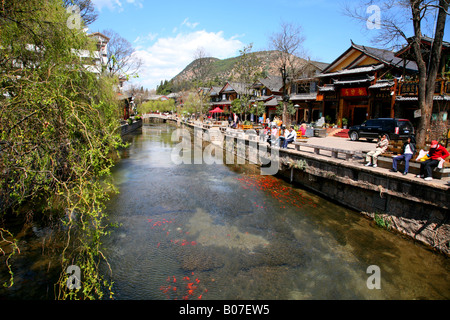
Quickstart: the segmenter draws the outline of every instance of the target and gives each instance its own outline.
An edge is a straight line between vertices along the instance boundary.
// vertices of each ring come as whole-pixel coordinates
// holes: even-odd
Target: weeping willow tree
[[[0,198],[0,259],[2,252],[11,277],[6,286],[14,286],[14,265],[10,263],[12,255],[20,251],[16,236],[8,227],[8,218],[21,217],[28,221],[38,217],[43,217],[61,231],[59,253],[62,274],[56,284],[55,297],[61,299],[74,298],[91,299],[102,298],[110,287],[99,272],[99,265],[104,258],[101,248],[101,239],[107,232],[103,207],[110,193],[114,191],[112,184],[108,182],[114,154],[121,143],[118,118],[118,107],[113,90],[114,79],[89,72],[89,60],[81,57],[91,54],[96,44],[82,31],[83,23],[75,29],[68,21],[74,16],[65,9],[63,1],[53,0],[40,1],[36,0],[16,1],[7,0],[0,3]],[[69,276],[66,271],[71,264],[80,268],[82,276],[82,286],[76,290],[69,290],[66,284]]]

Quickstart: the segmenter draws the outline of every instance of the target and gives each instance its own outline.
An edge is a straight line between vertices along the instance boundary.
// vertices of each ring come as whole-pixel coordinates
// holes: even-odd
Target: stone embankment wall
[[[438,186],[425,183],[420,180],[414,181],[392,176],[371,170],[351,161],[334,161],[330,159],[318,159],[311,155],[288,153],[284,156],[282,150],[279,156],[287,158],[291,161],[306,161],[304,168],[300,170],[283,165],[278,174],[358,211],[371,218],[376,214],[390,224],[392,229],[448,255],[450,251],[450,234],[449,215],[450,195],[448,186]]]
[[[394,176],[384,172],[372,170],[361,165],[360,161],[343,160],[301,151],[278,149],[279,155],[279,169],[277,175],[293,183],[297,183],[326,197],[362,213],[366,216],[373,219],[375,214],[391,225],[391,229],[418,241],[446,255],[450,255],[450,194],[448,186],[431,184],[418,179],[408,179],[401,176]],[[225,136],[223,147],[228,151],[232,151],[236,154],[243,155],[249,161],[248,150],[256,145],[254,141],[245,140],[240,137]],[[248,151],[242,154],[242,148],[243,143]],[[192,125],[187,125],[192,129]]]
[[[142,120],[140,120],[133,122],[131,125],[127,124],[125,124],[121,126],[121,136],[123,136],[132,132],[142,127]]]

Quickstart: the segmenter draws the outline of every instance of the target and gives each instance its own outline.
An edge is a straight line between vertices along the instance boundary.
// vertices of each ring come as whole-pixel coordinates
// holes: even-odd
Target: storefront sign
[[[342,88],[341,91],[341,96],[345,97],[362,96],[367,96],[367,88],[363,87],[359,87],[361,88]]]

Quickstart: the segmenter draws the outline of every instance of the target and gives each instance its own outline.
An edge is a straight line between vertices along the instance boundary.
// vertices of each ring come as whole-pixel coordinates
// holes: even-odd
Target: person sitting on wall
[[[389,140],[387,138],[386,134],[381,135],[381,139],[377,142],[375,150],[370,151],[367,153],[365,166],[368,166],[377,167],[377,162],[378,156],[385,152],[387,149],[389,144]]]
[[[397,165],[398,161],[405,161],[405,168],[403,174],[404,175],[408,174],[409,168],[409,162],[410,160],[413,156],[416,151],[415,143],[415,139],[410,137],[408,137],[404,142],[402,149],[402,154],[393,158],[393,166],[391,170],[389,171],[393,172],[397,172]]]
[[[431,143],[430,149],[427,155],[428,155],[429,159],[422,162],[420,168],[420,174],[415,177],[419,178],[423,178],[428,181],[432,180],[432,170],[438,166],[441,161],[443,162],[450,155],[446,148],[441,145],[435,139]]]
[[[275,145],[275,143],[279,135],[279,133],[276,125],[272,125],[272,128],[270,134],[270,141],[268,141],[272,144],[270,145]]]
[[[285,139],[287,135],[288,131],[284,125],[282,125],[279,131],[279,134],[277,140],[276,140],[274,145],[277,147],[282,147],[284,144]]]
[[[270,129],[268,125],[266,124],[264,124],[264,126],[263,131],[262,131],[260,136],[261,136],[262,141],[269,142],[270,138]]]
[[[297,132],[295,130],[293,125],[290,126],[290,130],[288,134],[289,135],[287,135],[283,145],[283,148],[287,148],[288,144],[296,140],[297,136]]]

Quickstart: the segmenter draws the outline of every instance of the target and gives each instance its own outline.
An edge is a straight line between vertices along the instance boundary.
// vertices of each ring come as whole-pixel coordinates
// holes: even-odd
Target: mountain
[[[197,77],[202,79],[204,78],[208,81],[213,81],[217,84],[223,84],[227,81],[234,80],[235,81],[240,77],[236,70],[236,64],[239,60],[241,56],[226,59],[210,58],[203,58],[194,60],[182,71],[171,80],[175,85],[189,82],[196,78],[197,69],[196,66],[211,63],[208,75]],[[268,75],[273,75],[280,76],[279,66],[276,62],[277,58],[276,59],[277,51],[260,51],[249,54],[257,57],[260,62],[260,71],[264,72]],[[306,60],[296,57],[300,61],[304,61]]]

